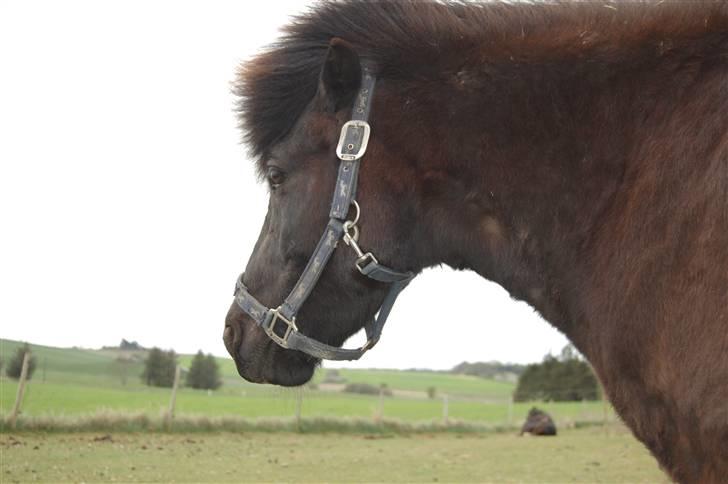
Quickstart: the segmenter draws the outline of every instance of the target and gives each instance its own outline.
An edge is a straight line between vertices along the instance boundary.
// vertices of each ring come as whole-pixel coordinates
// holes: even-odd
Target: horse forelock
[[[728,4],[720,2],[571,3],[513,4],[502,2],[475,3],[402,0],[384,0],[373,2],[347,0],[341,2],[323,1],[293,20],[284,30],[280,40],[241,67],[233,90],[238,97],[237,110],[244,140],[262,175],[269,150],[289,132],[316,94],[320,72],[330,40],[338,36],[353,45],[361,56],[372,60],[377,66],[379,79],[425,83],[440,82],[446,76],[457,79],[452,88],[457,89],[459,84],[478,84],[474,76],[485,75],[484,64],[503,62],[539,62],[577,55],[595,60],[617,61],[633,53],[635,44],[648,45],[648,55],[660,55],[670,48],[672,39],[728,29]]]

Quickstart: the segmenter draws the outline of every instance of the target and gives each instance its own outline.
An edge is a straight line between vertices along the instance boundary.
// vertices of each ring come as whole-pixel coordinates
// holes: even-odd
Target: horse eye
[[[284,172],[279,169],[275,167],[269,167],[267,173],[267,178],[271,188],[276,188],[284,182],[285,176]]]

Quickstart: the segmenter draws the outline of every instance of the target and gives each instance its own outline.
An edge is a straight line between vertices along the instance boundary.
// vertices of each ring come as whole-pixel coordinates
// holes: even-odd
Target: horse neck
[[[382,110],[389,113],[377,118],[390,120],[382,130],[392,145],[401,147],[399,157],[415,167],[419,200],[422,244],[421,259],[425,265],[444,263],[457,268],[468,268],[503,286],[515,298],[528,301],[549,321],[578,341],[571,328],[575,310],[564,297],[584,276],[579,271],[578,261],[620,184],[625,168],[622,160],[630,137],[624,114],[632,98],[614,82],[610,91],[585,88],[573,78],[532,71],[522,73],[517,83],[512,76],[503,75],[486,86],[464,72],[455,73],[455,82],[439,90],[419,91],[414,88],[386,87]],[[396,92],[413,93],[403,97]]]

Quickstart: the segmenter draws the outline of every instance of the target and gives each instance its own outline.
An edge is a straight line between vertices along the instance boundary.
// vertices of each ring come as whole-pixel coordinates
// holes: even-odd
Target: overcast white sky
[[[288,17],[312,2],[285,0],[263,2],[231,1],[0,1],[0,337],[50,345],[95,347],[117,344],[122,337],[183,352],[204,351],[226,356],[221,334],[235,279],[251,252],[267,206],[266,191],[256,184],[253,169],[239,143],[230,84],[239,63],[273,40]],[[360,362],[333,366],[408,368],[413,367],[448,368],[464,360],[539,361],[547,351],[558,352],[567,340],[524,304],[511,301],[503,289],[472,274],[434,268],[416,279],[398,300],[379,345]],[[435,294],[448,304],[429,305]]]

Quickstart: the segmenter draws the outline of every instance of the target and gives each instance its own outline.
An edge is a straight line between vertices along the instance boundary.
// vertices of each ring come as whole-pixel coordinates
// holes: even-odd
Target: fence
[[[393,389],[392,396],[386,396],[382,388],[375,396],[342,392],[346,385],[331,386],[319,385],[287,390],[273,387],[248,384],[236,377],[227,378],[222,389],[214,392],[200,391],[181,387],[182,370],[178,368],[173,389],[147,387],[127,372],[122,379],[117,371],[100,372],[97,366],[92,377],[80,379],[78,368],[64,373],[53,369],[55,365],[48,365],[47,374],[27,385],[4,379],[0,383],[3,388],[0,411],[4,416],[3,425],[24,427],[33,421],[62,426],[72,421],[83,428],[83,418],[102,428],[104,418],[122,425],[138,425],[170,430],[179,425],[184,428],[211,422],[225,422],[232,427],[254,426],[255,422],[261,422],[262,428],[277,420],[281,426],[301,431],[311,428],[312,423],[329,430],[337,426],[350,428],[354,421],[360,426],[397,427],[411,429],[421,426],[443,429],[470,426],[475,429],[519,427],[531,407],[537,406],[551,414],[558,426],[611,423],[616,420],[611,409],[602,402],[515,402],[506,394],[478,393],[470,388],[471,393],[441,392],[437,396],[428,384],[422,384],[420,391]],[[17,396],[10,412],[5,409],[11,409],[11,392]]]

